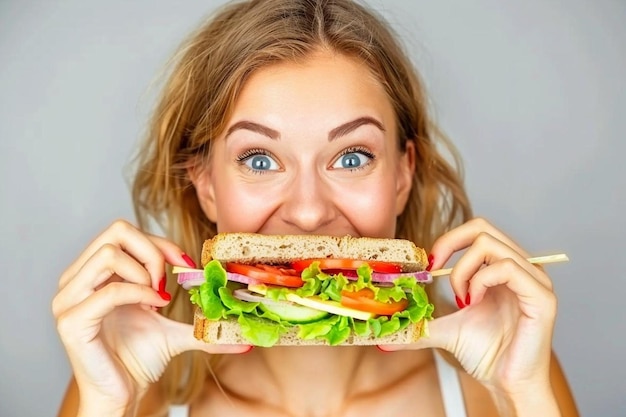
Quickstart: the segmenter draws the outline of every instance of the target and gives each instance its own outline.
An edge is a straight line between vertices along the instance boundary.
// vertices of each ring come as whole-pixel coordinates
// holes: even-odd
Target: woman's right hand
[[[225,346],[211,345],[195,339],[191,325],[170,320],[160,315],[155,310],[168,304],[170,297],[164,290],[165,264],[186,265],[183,252],[174,244],[162,238],[144,234],[128,222],[118,220],[96,238],[60,277],[59,288],[52,305],[58,331],[68,355],[80,393],[79,415],[127,415],[136,406],[150,384],[158,380],[172,357],[189,350],[202,350],[209,353],[242,353],[249,350],[249,345]]]

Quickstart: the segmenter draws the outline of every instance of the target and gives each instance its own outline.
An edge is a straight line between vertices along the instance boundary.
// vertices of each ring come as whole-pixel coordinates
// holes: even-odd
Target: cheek
[[[342,196],[338,203],[341,207],[342,212],[358,232],[363,236],[393,238],[395,234],[396,220],[396,202],[395,181],[390,177],[374,181],[368,181],[343,188],[336,194]]]
[[[217,219],[217,224],[218,232],[257,232],[266,221],[273,211],[274,203],[274,199],[271,193],[266,190],[260,189],[258,185],[246,184],[245,185],[222,182],[216,185]]]

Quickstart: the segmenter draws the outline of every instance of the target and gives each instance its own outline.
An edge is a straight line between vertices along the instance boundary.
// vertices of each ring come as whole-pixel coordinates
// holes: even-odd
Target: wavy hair
[[[233,3],[223,7],[204,22],[186,39],[173,59],[144,140],[137,155],[132,193],[138,224],[145,231],[156,223],[167,236],[198,260],[202,242],[216,233],[216,225],[207,219],[202,211],[187,169],[210,154],[211,140],[222,133],[244,83],[255,70],[273,63],[304,60],[314,52],[323,49],[359,59],[383,85],[394,107],[398,126],[398,145],[402,150],[410,139],[416,143],[416,170],[407,207],[397,220],[396,237],[412,240],[428,250],[437,236],[471,216],[471,209],[463,186],[460,160],[457,152],[429,115],[429,103],[419,75],[392,30],[381,17],[358,2],[347,0],[254,0]],[[206,354],[191,352],[173,359],[159,383],[165,404],[191,402],[200,392],[211,368]],[[168,288],[174,299],[161,313],[175,320],[191,323],[193,314],[187,293],[170,278]]]

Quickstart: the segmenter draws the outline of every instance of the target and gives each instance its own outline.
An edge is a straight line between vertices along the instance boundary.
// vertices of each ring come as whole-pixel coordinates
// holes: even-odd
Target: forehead
[[[236,121],[243,118],[261,118],[266,122],[283,123],[286,116],[295,123],[316,118],[329,126],[340,124],[347,118],[362,116],[364,113],[382,119],[394,118],[393,107],[384,87],[365,63],[344,55],[328,53],[316,53],[299,62],[283,62],[262,67],[251,74],[244,85],[235,103],[231,120]]]

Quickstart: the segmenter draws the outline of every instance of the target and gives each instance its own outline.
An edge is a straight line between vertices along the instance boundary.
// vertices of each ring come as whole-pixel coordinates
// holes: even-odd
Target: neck
[[[216,372],[221,384],[226,392],[249,403],[260,403],[291,416],[318,416],[339,415],[352,398],[357,398],[361,393],[374,391],[393,384],[393,382],[406,375],[406,371],[427,358],[429,353],[422,351],[426,356],[417,352],[397,352],[392,354],[382,353],[374,347],[336,347],[312,346],[310,347],[277,347],[268,349],[258,348],[243,356],[236,355],[226,356]],[[250,387],[254,387],[253,392],[247,391]]]
[[[315,409],[319,408],[320,398],[324,398],[325,406],[335,411],[358,388],[354,381],[360,381],[360,371],[364,362],[371,360],[369,349],[358,347],[344,347],[336,348],[320,346],[316,347],[300,347],[292,348],[286,347],[267,350],[263,352],[264,363],[271,376],[272,384],[280,395],[280,404],[297,403],[292,405],[298,410]],[[305,415],[314,415],[309,413]]]

